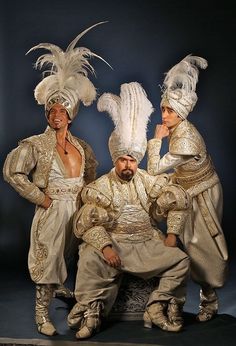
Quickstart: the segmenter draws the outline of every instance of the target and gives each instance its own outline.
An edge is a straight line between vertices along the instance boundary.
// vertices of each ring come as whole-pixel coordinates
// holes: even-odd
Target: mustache
[[[127,169],[123,169],[122,172],[133,172],[133,170],[129,168],[125,168]]]

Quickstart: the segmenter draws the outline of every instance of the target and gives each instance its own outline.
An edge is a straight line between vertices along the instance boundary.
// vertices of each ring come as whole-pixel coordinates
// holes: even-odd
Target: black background
[[[125,82],[138,81],[143,85],[156,110],[152,115],[149,125],[148,138],[152,138],[156,122],[160,122],[160,85],[163,80],[163,73],[189,53],[207,58],[209,65],[207,69],[200,72],[199,81],[197,86],[198,102],[188,119],[193,122],[202,134],[221,180],[224,192],[224,211],[223,226],[230,252],[233,255],[236,237],[235,226],[235,196],[236,192],[234,175],[235,147],[235,83],[236,73],[235,42],[236,28],[233,1],[217,2],[213,1],[169,0],[133,0],[115,1],[99,0],[95,1],[61,0],[39,1],[25,0],[17,1],[5,0],[1,3],[0,20],[0,146],[1,150],[0,161],[1,168],[8,152],[14,148],[21,139],[44,131],[46,124],[43,107],[36,104],[32,91],[41,79],[41,72],[33,69],[33,64],[42,51],[37,51],[25,56],[26,52],[33,46],[41,42],[51,42],[65,49],[76,35],[91,25],[101,21],[109,22],[93,29],[82,38],[78,45],[87,47],[104,58],[113,66],[114,71],[97,59],[93,59],[92,63],[96,70],[96,77],[91,77],[99,93],[108,92],[119,94],[120,85]],[[0,183],[1,195],[0,218],[1,223],[0,236],[0,253],[1,267],[8,270],[26,270],[31,223],[35,207],[19,196],[1,177]],[[88,141],[93,148],[99,161],[98,176],[110,170],[112,164],[107,146],[108,138],[113,128],[113,123],[107,114],[99,113],[95,103],[90,107],[81,106],[79,113],[71,128],[72,133]],[[143,169],[146,165],[146,158],[140,163]]]

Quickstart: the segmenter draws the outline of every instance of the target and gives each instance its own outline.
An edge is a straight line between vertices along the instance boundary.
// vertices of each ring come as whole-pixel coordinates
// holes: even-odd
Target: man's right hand
[[[169,130],[167,126],[162,124],[163,125],[160,124],[156,125],[154,138],[159,139],[163,139],[163,138],[168,136],[169,134]]]
[[[45,198],[43,202],[40,206],[44,208],[44,209],[48,209],[50,206],[52,202],[52,200],[49,196],[45,194]]]
[[[111,266],[115,268],[119,268],[121,265],[121,261],[119,256],[115,250],[110,246],[105,246],[102,250],[103,255],[107,263]]]

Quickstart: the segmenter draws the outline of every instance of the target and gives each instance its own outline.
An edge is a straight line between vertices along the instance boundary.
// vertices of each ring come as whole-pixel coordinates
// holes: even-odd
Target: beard
[[[133,170],[129,169],[124,169],[126,170],[121,171],[120,176],[121,179],[125,181],[129,181],[133,178],[134,174]]]

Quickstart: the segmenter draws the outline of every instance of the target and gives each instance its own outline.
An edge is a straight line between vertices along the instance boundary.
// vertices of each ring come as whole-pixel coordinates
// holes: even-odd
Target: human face
[[[126,155],[124,156],[119,157],[115,163],[115,169],[117,174],[122,180],[129,181],[132,179],[136,172],[138,167],[138,163],[137,162],[133,157]]]
[[[174,110],[170,107],[166,105],[164,105],[161,107],[162,117],[162,122],[166,127],[170,129],[174,127],[182,121],[182,120]]]
[[[52,108],[50,110],[48,116],[48,122],[50,126],[51,127],[56,130],[62,129],[66,129],[68,128],[68,124],[71,122],[68,116],[67,110],[60,104],[54,104]]]

